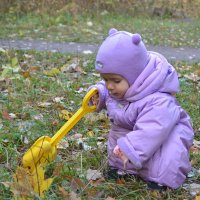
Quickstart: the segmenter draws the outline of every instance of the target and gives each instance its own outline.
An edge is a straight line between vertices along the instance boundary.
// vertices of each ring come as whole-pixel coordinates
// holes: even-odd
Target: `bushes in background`
[[[27,13],[31,12],[40,13],[44,12],[45,13],[53,14],[60,11],[69,12],[74,15],[79,14],[88,13],[94,15],[98,15],[103,12],[107,12],[124,14],[128,14],[134,16],[138,15],[147,16],[155,16],[174,17],[178,18],[193,17],[200,17],[200,0],[147,0],[28,0],[0,0],[0,12],[9,12],[21,14],[22,13]]]

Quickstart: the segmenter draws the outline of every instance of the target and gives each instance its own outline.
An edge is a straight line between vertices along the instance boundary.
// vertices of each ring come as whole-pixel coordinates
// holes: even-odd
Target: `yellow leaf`
[[[90,131],[86,133],[89,137],[94,137],[94,135],[95,135],[93,131]]]
[[[36,193],[40,195],[38,196],[44,197],[44,192],[47,191],[51,184],[53,180],[53,178],[50,178],[45,180],[44,173],[45,172],[42,166],[40,165],[35,168],[35,169],[31,174],[32,179],[33,183],[33,188]]]
[[[200,196],[196,196],[195,200],[200,200]]]
[[[15,58],[12,58],[11,62],[11,66],[14,67],[18,64],[18,60],[17,57],[13,57]]]
[[[72,114],[72,113],[66,110],[61,110],[60,114],[59,112],[59,117],[62,119],[69,120],[71,118]]]
[[[31,76],[30,71],[26,71],[19,73],[25,78],[30,78]]]
[[[28,173],[24,168],[20,167],[18,167],[14,176],[14,182],[10,185],[10,189],[14,196],[14,199],[20,200],[27,199],[32,199],[33,195],[32,194],[34,193],[32,185],[31,178]]]
[[[150,191],[150,194],[153,198],[158,199],[159,199],[159,192],[155,190],[151,190],[153,191]]]
[[[59,74],[60,72],[60,70],[56,68],[52,68],[51,70],[45,72],[46,75],[49,76],[55,76]]]
[[[28,199],[33,199],[33,194],[37,194],[41,197],[44,197],[44,192],[48,190],[53,181],[53,178],[44,179],[46,178],[44,176],[45,172],[42,165],[38,165],[32,173],[22,167],[18,167],[14,176],[14,181],[11,185],[10,187],[12,192],[13,192],[15,199],[19,200]]]

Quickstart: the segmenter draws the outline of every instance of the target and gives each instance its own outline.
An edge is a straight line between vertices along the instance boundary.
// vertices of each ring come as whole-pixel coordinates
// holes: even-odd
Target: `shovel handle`
[[[79,109],[57,132],[51,139],[50,141],[51,145],[56,146],[59,141],[73,128],[84,115],[90,112],[91,112],[95,111],[96,107],[95,105],[89,105],[89,102],[94,95],[97,94],[98,90],[96,88],[92,88],[85,96],[83,100],[81,108],[79,108]]]

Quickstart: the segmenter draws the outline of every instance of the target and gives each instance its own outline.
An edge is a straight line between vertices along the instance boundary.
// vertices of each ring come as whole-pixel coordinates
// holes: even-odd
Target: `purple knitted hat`
[[[114,28],[109,30],[109,35],[102,44],[99,49],[96,58],[95,69],[100,73],[109,73],[118,74],[124,77],[129,83],[129,85],[132,85],[145,67],[148,61],[148,54],[145,46],[139,34],[133,34],[128,32],[122,31],[118,31]]]

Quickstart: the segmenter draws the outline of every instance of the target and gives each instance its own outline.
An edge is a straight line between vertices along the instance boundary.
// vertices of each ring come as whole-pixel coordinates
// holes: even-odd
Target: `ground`
[[[28,50],[33,49],[41,51],[61,52],[62,53],[86,53],[84,54],[96,53],[98,46],[97,44],[81,43],[75,43],[73,42],[69,43],[61,42],[63,43],[53,42],[49,42],[41,40],[0,40],[0,48],[10,49],[14,48],[15,49]],[[147,49],[150,51],[154,51],[158,52],[162,54],[170,61],[179,61],[196,62],[200,61],[200,48],[185,47],[175,48],[167,46],[157,46],[147,45]]]

